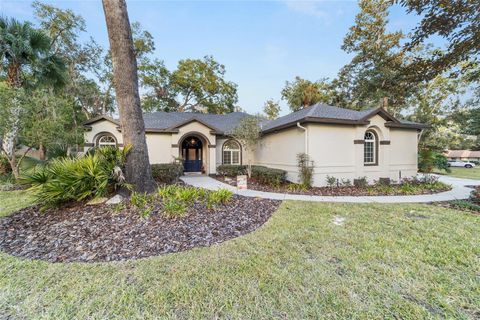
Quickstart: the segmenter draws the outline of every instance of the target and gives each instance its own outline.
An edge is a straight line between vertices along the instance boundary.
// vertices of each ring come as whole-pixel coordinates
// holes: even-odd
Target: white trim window
[[[376,135],[371,131],[366,131],[364,137],[364,164],[369,165],[373,165],[377,164],[377,160],[376,162],[377,156],[377,146]]]
[[[241,151],[240,144],[237,142],[233,140],[229,140],[223,144],[223,159],[222,163],[224,164],[231,165],[240,165],[241,163]]]
[[[116,147],[117,143],[115,137],[114,137],[110,135],[104,135],[99,138],[97,143],[98,147],[104,147],[109,146]]]

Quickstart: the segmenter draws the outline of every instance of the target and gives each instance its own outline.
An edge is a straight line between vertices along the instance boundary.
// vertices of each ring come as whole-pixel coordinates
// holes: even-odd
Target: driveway
[[[213,190],[217,190],[221,188],[227,189],[237,194],[244,196],[283,200],[311,201],[318,202],[339,202],[362,203],[425,203],[443,201],[448,201],[468,198],[472,190],[469,186],[476,186],[480,185],[480,180],[474,180],[457,178],[445,176],[439,176],[439,181],[443,182],[452,186],[452,190],[435,194],[425,195],[386,196],[326,196],[302,195],[267,192],[252,190],[240,190],[234,187],[207,176],[185,176],[180,178],[187,184],[197,187]]]

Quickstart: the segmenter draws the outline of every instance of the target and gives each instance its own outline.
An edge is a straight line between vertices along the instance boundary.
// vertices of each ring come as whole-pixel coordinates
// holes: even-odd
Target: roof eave
[[[431,125],[423,124],[419,123],[411,124],[403,123],[399,123],[387,122],[386,124],[385,122],[385,127],[396,128],[416,129],[419,130],[428,129],[432,127]]]
[[[262,134],[265,134],[282,130],[291,127],[296,126],[297,123],[314,123],[327,124],[350,125],[367,125],[371,122],[362,120],[363,121],[357,120],[341,119],[327,118],[309,117],[305,117],[295,121],[290,122],[286,124],[275,127],[262,131]]]

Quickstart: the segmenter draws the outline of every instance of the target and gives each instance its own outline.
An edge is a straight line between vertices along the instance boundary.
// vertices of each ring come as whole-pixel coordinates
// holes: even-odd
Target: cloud
[[[286,6],[291,10],[296,12],[305,14],[313,16],[319,18],[323,20],[328,21],[331,15],[322,8],[322,1],[311,1],[293,0],[285,1]]]

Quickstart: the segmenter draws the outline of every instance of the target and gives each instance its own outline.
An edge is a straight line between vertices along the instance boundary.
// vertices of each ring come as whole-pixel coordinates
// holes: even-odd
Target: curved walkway
[[[464,199],[468,198],[472,189],[466,186],[475,186],[480,185],[480,180],[475,180],[456,178],[445,176],[440,176],[439,181],[452,185],[452,190],[435,194],[425,195],[386,196],[326,196],[304,195],[267,192],[252,190],[240,190],[234,187],[207,176],[185,176],[181,178],[186,184],[211,190],[217,190],[221,188],[227,189],[237,194],[244,196],[283,200],[311,201],[318,202],[339,202],[362,203],[425,203],[441,201],[447,201],[459,199]]]

